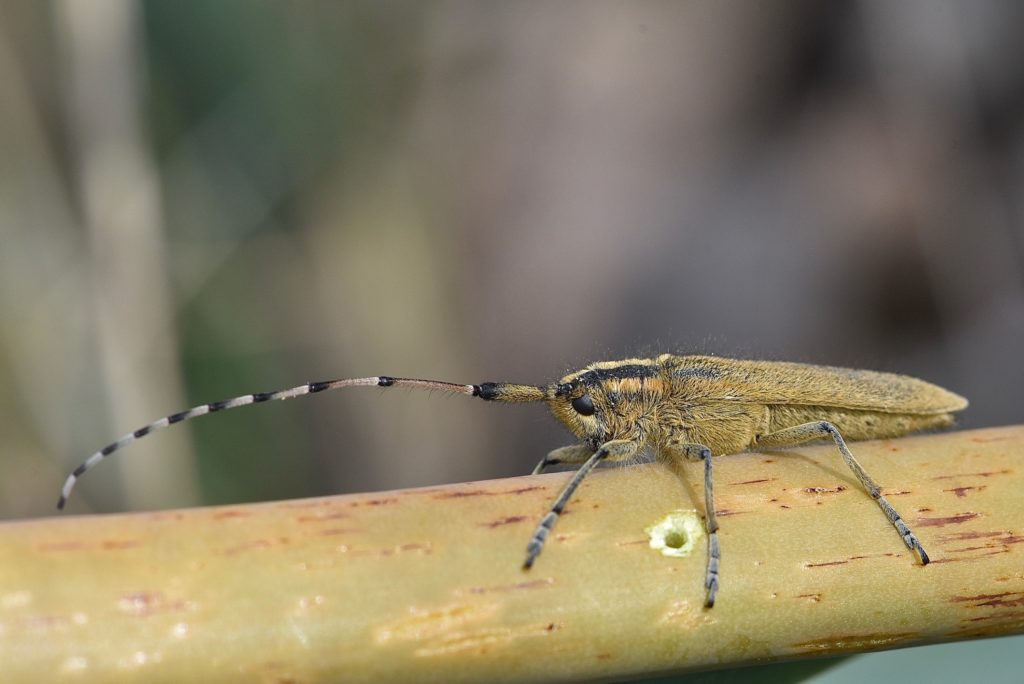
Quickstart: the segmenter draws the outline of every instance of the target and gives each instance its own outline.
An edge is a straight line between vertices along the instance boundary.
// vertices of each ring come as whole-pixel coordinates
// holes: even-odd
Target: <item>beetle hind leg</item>
[[[919,540],[895,509],[881,493],[880,488],[867,473],[851,453],[839,431],[833,424],[826,421],[818,421],[783,429],[757,438],[755,442],[755,447],[784,447],[793,446],[817,439],[831,438],[835,443],[844,461],[856,476],[862,485],[882,509],[886,516],[896,529],[909,549],[918,554],[922,565],[927,565],[930,560]]]

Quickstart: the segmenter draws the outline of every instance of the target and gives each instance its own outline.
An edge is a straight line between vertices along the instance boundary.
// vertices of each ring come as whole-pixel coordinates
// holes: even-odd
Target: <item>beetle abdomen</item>
[[[868,410],[846,409],[829,406],[773,405],[769,407],[769,433],[814,421],[826,421],[832,423],[847,440],[851,441],[892,438],[924,430],[948,427],[953,423],[953,416],[948,413],[925,414],[884,412]]]

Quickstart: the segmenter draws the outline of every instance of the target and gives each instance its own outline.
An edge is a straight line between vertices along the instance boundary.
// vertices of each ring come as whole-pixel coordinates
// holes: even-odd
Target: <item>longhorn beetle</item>
[[[527,547],[524,569],[532,567],[557,519],[584,478],[602,461],[626,461],[645,448],[664,460],[690,459],[704,462],[705,523],[708,539],[705,606],[713,606],[719,585],[720,554],[712,472],[712,456],[759,448],[787,447],[818,439],[832,439],[843,459],[910,548],[925,566],[930,560],[920,542],[847,447],[846,441],[895,437],[920,430],[950,426],[953,412],[966,408],[966,399],[922,380],[895,374],[793,363],[749,361],[715,357],[664,354],[656,358],[594,363],[545,386],[487,382],[477,385],[384,376],[313,382],[286,390],[246,395],[197,407],[165,417],[125,435],[87,458],[65,481],[57,508],[63,508],[78,478],[110,454],[156,430],[217,411],[351,386],[412,387],[467,395],[498,403],[545,402],[554,414],[581,442],[553,450],[536,465],[535,474],[556,463],[580,465],[537,527]]]

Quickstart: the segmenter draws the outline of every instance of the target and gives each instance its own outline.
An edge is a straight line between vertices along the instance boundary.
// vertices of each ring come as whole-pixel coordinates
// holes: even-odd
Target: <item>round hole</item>
[[[697,546],[697,542],[704,534],[702,519],[698,515],[696,511],[689,511],[676,511],[667,515],[659,522],[645,529],[649,537],[650,547],[663,555],[678,558],[690,555]]]
[[[664,539],[664,543],[666,547],[674,549],[681,549],[686,543],[687,539],[685,533],[680,530],[674,530],[666,533]]]

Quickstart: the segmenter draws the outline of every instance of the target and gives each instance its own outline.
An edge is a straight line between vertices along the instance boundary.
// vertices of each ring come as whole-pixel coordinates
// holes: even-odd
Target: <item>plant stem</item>
[[[0,671],[4,682],[154,682],[569,681],[626,677],[798,657],[857,652],[1024,631],[1024,426],[850,444],[852,450],[920,539],[933,561],[922,567],[830,445],[716,457],[715,477],[722,555],[720,592],[714,609],[703,608],[707,539],[701,534],[690,552],[673,557],[651,548],[646,531],[677,510],[685,517],[704,514],[700,463],[680,465],[681,477],[664,464],[600,470],[591,475],[572,498],[532,570],[521,569],[529,535],[569,475],[560,473],[392,492],[249,505],[110,516],[59,517],[0,525]]]

